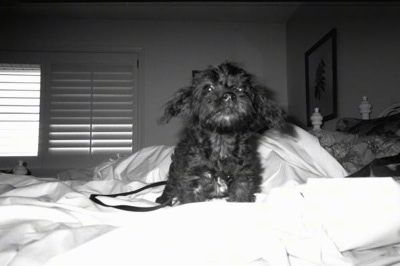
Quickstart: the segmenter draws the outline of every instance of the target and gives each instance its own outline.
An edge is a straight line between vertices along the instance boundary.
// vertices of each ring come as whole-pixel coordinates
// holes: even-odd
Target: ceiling
[[[285,23],[301,5],[301,2],[255,1],[248,2],[240,1],[221,2],[211,1],[180,1],[168,2],[140,1],[125,1],[121,2],[109,1],[92,1],[12,1],[0,2],[0,16],[7,16],[11,17],[22,16],[54,17],[73,18],[114,19],[157,20],[218,21],[253,22],[280,23]]]

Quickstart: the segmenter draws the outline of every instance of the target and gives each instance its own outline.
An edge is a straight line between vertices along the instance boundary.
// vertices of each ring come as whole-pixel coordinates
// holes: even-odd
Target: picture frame
[[[311,121],[310,117],[314,113],[314,109],[318,107],[320,112],[323,117],[323,121],[327,121],[337,117],[337,60],[336,43],[337,33],[335,28],[331,30],[309,49],[305,54],[305,67],[306,89],[307,126],[311,126]]]

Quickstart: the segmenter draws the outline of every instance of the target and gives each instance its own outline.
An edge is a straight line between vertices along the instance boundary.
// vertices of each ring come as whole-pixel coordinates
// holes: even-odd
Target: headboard
[[[360,119],[364,120],[368,120],[370,119],[370,115],[372,111],[372,104],[368,101],[368,97],[367,96],[363,96],[361,102],[358,107],[360,115],[361,115]],[[393,103],[395,104],[391,104],[383,109],[377,116],[378,118],[385,117],[393,115],[398,114],[400,113],[400,103]],[[319,108],[317,107],[311,117],[311,123],[313,127],[312,130],[321,130],[321,127],[323,123],[323,118],[319,111]]]
[[[317,137],[322,147],[326,150],[350,173],[355,173],[370,162],[375,158],[382,158],[391,156],[395,156],[400,153],[400,103],[391,104],[385,108],[375,117],[370,119],[370,115],[372,111],[372,105],[368,102],[368,98],[364,96],[361,103],[358,107],[361,117],[341,117],[336,122],[336,128],[333,130],[324,130],[320,128],[323,122],[322,116],[317,108],[311,119],[313,127],[309,132]]]

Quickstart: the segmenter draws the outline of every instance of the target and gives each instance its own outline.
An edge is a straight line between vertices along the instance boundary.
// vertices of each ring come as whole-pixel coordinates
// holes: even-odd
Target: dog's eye
[[[215,89],[213,85],[206,85],[205,87],[205,91],[206,90],[209,92],[213,91]]]
[[[240,86],[239,85],[236,89],[237,91],[242,92],[244,91],[244,88]]]

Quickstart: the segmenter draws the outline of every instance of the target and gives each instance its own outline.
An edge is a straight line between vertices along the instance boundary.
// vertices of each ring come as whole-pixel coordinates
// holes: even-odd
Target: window
[[[0,167],[4,168],[13,167],[17,160],[21,159],[28,163],[28,168],[52,168],[65,169],[73,167],[91,167],[117,154],[131,154],[139,148],[138,111],[138,55],[133,52],[19,52],[0,51],[0,157]]]
[[[50,106],[49,153],[54,155],[67,154],[86,155],[93,154],[132,154],[133,144],[134,104],[134,79],[132,65],[89,65],[55,64],[51,66],[50,91]]]
[[[11,156],[38,156],[39,134],[40,98],[40,85],[41,73],[39,65],[17,64],[0,64],[0,157]]]

